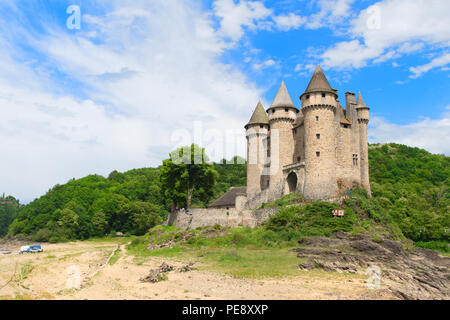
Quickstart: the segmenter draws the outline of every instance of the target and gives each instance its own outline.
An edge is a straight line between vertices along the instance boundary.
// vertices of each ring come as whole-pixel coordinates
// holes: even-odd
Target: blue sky
[[[245,140],[243,128],[260,98],[268,108],[283,78],[294,102],[300,108],[298,98],[306,87],[316,65],[320,63],[333,87],[338,89],[342,105],[345,91],[361,92],[372,111],[369,132],[371,142],[397,142],[424,148],[434,153],[450,154],[450,52],[450,2],[446,0],[381,0],[377,1],[333,0],[294,1],[182,0],[83,0],[23,1],[3,0],[0,5],[0,139],[6,152],[0,159],[0,191],[17,196],[25,202],[41,195],[54,185],[92,173],[106,175],[111,171],[158,165],[174,147],[194,141],[203,145],[214,160],[238,154],[245,157]],[[81,29],[68,29],[66,23],[70,15],[65,12],[70,5],[79,5]]]

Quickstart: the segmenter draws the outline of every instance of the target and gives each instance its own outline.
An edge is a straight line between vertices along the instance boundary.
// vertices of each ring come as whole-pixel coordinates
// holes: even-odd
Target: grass
[[[109,265],[114,265],[120,258],[121,254],[121,250],[119,249],[117,250],[116,250],[114,254],[109,261]]]
[[[337,204],[317,201],[312,203],[306,203],[302,197],[297,195],[289,195],[263,207],[280,207],[278,213],[274,214],[261,226],[257,228],[242,227],[225,229],[219,226],[200,228],[187,231],[181,231],[171,226],[166,227],[160,226],[154,228],[145,236],[132,238],[131,243],[127,248],[142,264],[146,257],[155,256],[188,259],[194,258],[207,268],[221,271],[236,277],[247,277],[251,278],[274,277],[298,274],[296,267],[300,261],[290,249],[299,246],[297,240],[307,237],[329,237],[338,231],[346,231],[353,235],[360,234],[371,235],[374,242],[380,242],[384,239],[389,239],[401,242],[406,249],[411,249],[413,242],[405,237],[398,226],[366,192],[358,189],[341,206]],[[448,248],[448,243],[434,243],[422,244],[426,246],[438,247],[445,252]],[[345,216],[341,218],[333,217],[332,213],[333,209],[345,209]],[[149,243],[154,248],[160,249],[149,249]],[[171,246],[162,247],[167,244]]]
[[[21,268],[17,277],[18,278],[14,280],[19,286],[23,286],[22,283],[23,281],[27,279],[31,272],[33,271],[34,267],[31,263],[24,264]]]
[[[222,272],[236,278],[254,278],[259,279],[267,277],[280,277],[296,275],[298,274],[297,266],[300,262],[295,253],[286,248],[257,249],[249,248],[229,248],[225,249],[221,248],[205,249],[203,260],[207,266],[206,268]]]

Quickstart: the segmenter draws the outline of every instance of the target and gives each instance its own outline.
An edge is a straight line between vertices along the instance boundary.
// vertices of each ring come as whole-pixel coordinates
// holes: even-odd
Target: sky
[[[0,192],[13,195],[26,203],[42,195],[55,185],[91,174],[108,175],[112,170],[125,171],[135,168],[159,166],[173,148],[193,141],[204,146],[211,159],[216,161],[236,154],[246,157],[244,127],[260,99],[267,109],[283,79],[294,102],[300,108],[299,97],[306,88],[316,66],[320,64],[333,88],[337,89],[343,105],[346,91],[361,92],[372,113],[368,132],[370,143],[395,142],[423,148],[433,153],[450,155],[450,0],[311,0],[248,1],[244,0],[1,0],[0,5],[0,140],[2,146],[0,160]]]

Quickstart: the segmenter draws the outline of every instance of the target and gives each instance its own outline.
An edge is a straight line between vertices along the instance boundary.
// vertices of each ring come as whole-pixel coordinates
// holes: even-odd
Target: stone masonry
[[[249,122],[245,127],[248,145],[247,152],[247,191],[246,208],[251,209],[290,193],[299,193],[309,200],[328,200],[344,196],[348,190],[356,186],[364,187],[370,192],[368,154],[367,126],[369,119],[369,111],[360,92],[355,102],[355,93],[346,92],[345,109],[340,103],[336,89],[332,89],[321,68],[317,66],[308,87],[300,97],[301,105],[300,110],[294,105],[283,80],[271,106],[265,111],[260,101]]]

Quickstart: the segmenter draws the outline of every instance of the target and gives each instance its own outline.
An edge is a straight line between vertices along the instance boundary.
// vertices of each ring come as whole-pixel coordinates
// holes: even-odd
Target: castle
[[[369,109],[365,104],[360,93],[356,101],[356,93],[346,92],[345,110],[339,101],[337,91],[332,89],[319,65],[305,91],[300,97],[301,105],[300,111],[295,107],[283,81],[271,106],[265,111],[260,101],[245,128],[247,140],[247,187],[234,187],[206,208],[192,209],[191,215],[173,212],[169,215],[168,223],[185,230],[218,224],[227,227],[247,226],[254,227],[264,222],[280,208],[273,207],[256,209],[264,203],[270,202],[290,193],[299,193],[309,200],[338,201],[357,185],[370,191],[369,176],[367,127],[369,119]]]
[[[274,200],[290,193],[299,193],[309,200],[320,200],[335,199],[346,194],[347,190],[357,186],[367,189],[370,194],[367,126],[369,119],[369,111],[360,92],[357,99],[355,93],[346,92],[345,109],[339,102],[337,91],[331,87],[319,65],[318,65],[306,90],[300,97],[301,105],[300,111],[294,104],[283,81],[270,107],[265,111],[260,101],[245,128],[247,140],[247,182],[246,195],[247,207],[256,207],[262,203]]]

